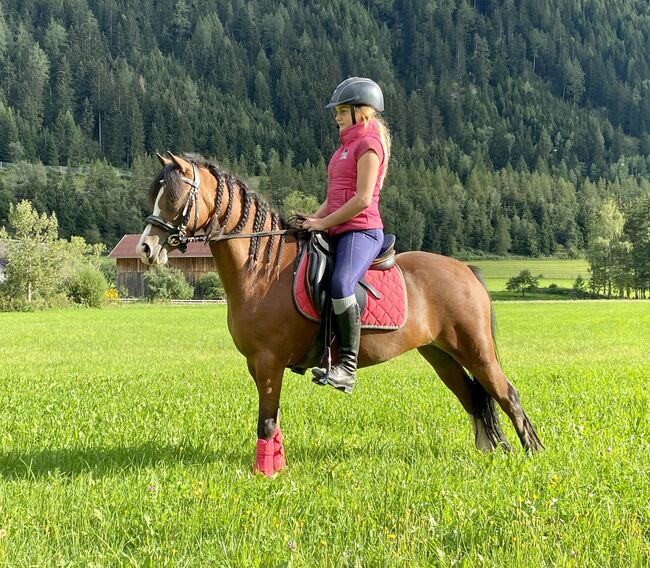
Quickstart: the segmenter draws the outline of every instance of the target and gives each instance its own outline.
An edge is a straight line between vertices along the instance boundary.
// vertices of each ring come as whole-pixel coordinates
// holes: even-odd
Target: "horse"
[[[301,316],[295,307],[292,296],[292,282],[301,240],[261,196],[250,190],[244,182],[215,163],[194,155],[176,156],[168,152],[166,156],[157,155],[163,168],[150,185],[149,196],[153,209],[136,249],[139,257],[147,265],[165,264],[168,250],[186,247],[188,242],[205,241],[210,248],[227,297],[227,324],[236,348],[244,357],[258,392],[257,443],[253,470],[270,477],[287,465],[279,419],[280,401],[284,370],[295,365],[307,351],[317,331],[317,324]],[[397,254],[395,259],[403,274],[409,305],[406,321],[400,329],[388,331],[368,329],[362,332],[358,364],[360,368],[382,363],[416,348],[459,401],[472,420],[475,446],[482,451],[511,448],[501,428],[495,401],[510,419],[524,449],[532,453],[544,447],[522,406],[516,389],[507,379],[497,358],[493,305],[478,271],[455,259],[428,252],[413,251]]]

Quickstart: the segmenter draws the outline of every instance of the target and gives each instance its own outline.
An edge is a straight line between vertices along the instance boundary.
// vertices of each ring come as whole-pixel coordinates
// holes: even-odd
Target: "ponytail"
[[[384,118],[378,114],[374,108],[366,105],[361,105],[354,108],[358,115],[364,122],[366,127],[371,120],[375,122],[377,129],[384,151],[384,162],[385,166],[381,182],[382,186],[387,173],[389,161],[391,153],[391,146],[392,144],[390,131]]]
[[[385,166],[381,182],[382,186],[387,173],[391,151],[391,147],[392,143],[390,131],[383,117],[375,116],[374,120],[375,120],[382,145],[385,153],[384,160]]]

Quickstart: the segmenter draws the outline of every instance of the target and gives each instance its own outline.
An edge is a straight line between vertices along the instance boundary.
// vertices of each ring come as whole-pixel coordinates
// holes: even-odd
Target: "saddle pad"
[[[381,298],[377,299],[372,293],[367,291],[366,305],[361,315],[361,327],[365,329],[382,329],[391,330],[398,329],[404,325],[408,311],[404,280],[400,267],[396,264],[388,270],[371,270],[367,271],[364,278],[367,283],[380,293]],[[309,296],[306,285],[307,255],[304,254],[294,275],[293,292],[294,302],[300,314],[310,320],[318,322],[320,318]]]

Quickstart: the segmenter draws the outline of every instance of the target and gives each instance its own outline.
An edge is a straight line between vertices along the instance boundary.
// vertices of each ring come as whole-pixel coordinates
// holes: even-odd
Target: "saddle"
[[[293,294],[296,307],[301,315],[320,325],[311,345],[301,360],[290,368],[294,372],[302,374],[311,367],[331,364],[331,346],[334,340],[333,320],[329,285],[333,264],[334,246],[325,233],[310,233],[310,239],[305,245],[297,260],[294,276]],[[362,316],[361,321],[362,328],[387,329],[396,329],[402,325],[406,316],[406,309],[403,277],[395,261],[395,235],[385,235],[383,244],[379,253],[363,279],[356,285],[355,294]],[[382,290],[388,293],[384,298]]]

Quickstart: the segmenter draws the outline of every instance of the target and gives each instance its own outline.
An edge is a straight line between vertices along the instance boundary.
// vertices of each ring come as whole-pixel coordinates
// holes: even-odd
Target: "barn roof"
[[[109,257],[115,259],[120,259],[139,258],[135,251],[140,238],[141,234],[126,234],[122,238],[110,253]],[[168,252],[168,257],[201,258],[205,257],[212,258],[210,248],[203,243],[189,243],[185,255],[176,249]]]

